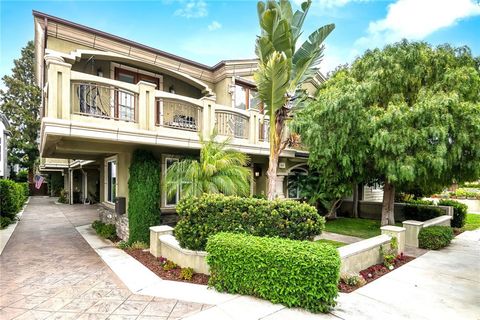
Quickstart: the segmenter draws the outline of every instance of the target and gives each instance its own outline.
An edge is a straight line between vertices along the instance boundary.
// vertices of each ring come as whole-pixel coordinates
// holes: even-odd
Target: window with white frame
[[[165,190],[165,206],[169,207],[170,206],[174,206],[178,203],[180,196],[180,188],[178,187],[176,193],[170,196],[169,197]],[[175,158],[171,158],[167,157],[166,159],[165,157],[165,172],[167,172],[170,167],[175,163],[179,161],[179,159]]]
[[[293,199],[299,199],[301,196],[301,181],[306,177],[307,173],[306,169],[302,169],[298,168],[299,169],[292,169],[288,175],[287,178],[287,197]]]
[[[116,159],[112,160],[107,161],[107,201],[113,203],[115,202],[116,195],[117,189],[117,168]]]

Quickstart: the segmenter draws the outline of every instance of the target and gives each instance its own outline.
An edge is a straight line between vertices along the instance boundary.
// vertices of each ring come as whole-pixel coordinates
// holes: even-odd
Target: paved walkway
[[[0,320],[17,319],[161,319],[178,319],[198,312],[206,307],[202,304],[186,302],[173,299],[164,299],[132,294],[105,264],[77,231],[74,227],[87,224],[97,218],[98,214],[94,206],[82,206],[55,205],[50,198],[32,197],[16,229],[0,257]]]

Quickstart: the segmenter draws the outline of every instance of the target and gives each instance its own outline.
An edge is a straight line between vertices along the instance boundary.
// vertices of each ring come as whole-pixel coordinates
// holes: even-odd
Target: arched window
[[[298,167],[291,169],[287,177],[287,198],[295,199],[299,199],[301,196],[301,181],[307,176],[308,172],[307,168],[301,167]]]

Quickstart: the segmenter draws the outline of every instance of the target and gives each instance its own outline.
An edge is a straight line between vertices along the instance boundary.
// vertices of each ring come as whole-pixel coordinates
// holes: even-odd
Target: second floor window
[[[251,88],[237,84],[236,86],[235,84],[234,101],[234,106],[239,109],[246,110],[253,108],[257,108],[258,100],[257,95],[257,91]]]

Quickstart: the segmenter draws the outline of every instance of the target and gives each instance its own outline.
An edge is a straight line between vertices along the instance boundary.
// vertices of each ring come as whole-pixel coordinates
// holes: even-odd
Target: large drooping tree
[[[34,46],[33,41],[29,41],[26,46],[21,51],[21,57],[14,60],[14,65],[11,75],[5,75],[2,79],[6,89],[0,91],[0,110],[9,119],[10,123],[11,136],[9,140],[9,164],[13,165],[18,164],[22,167],[28,168],[31,173],[35,162],[39,156],[38,145],[38,138],[40,126],[39,111],[41,99],[41,90],[36,84],[34,77]]]
[[[215,141],[216,134],[214,133],[209,140],[205,140],[200,136],[201,147],[199,159],[186,159],[173,163],[167,170],[165,180],[165,186],[168,197],[175,195],[180,188],[181,196],[200,196],[204,193],[221,193],[227,195],[249,196],[250,192],[250,184],[251,170],[247,167],[249,160],[247,155],[227,147],[230,141],[228,139],[221,142]]]
[[[274,1],[259,2],[257,7],[261,33],[256,42],[256,54],[259,60],[259,68],[254,77],[257,86],[259,97],[269,118],[270,127],[269,132],[270,147],[269,168],[267,172],[268,182],[267,194],[269,199],[275,198],[275,187],[279,155],[288,146],[289,140],[285,132],[286,122],[291,118],[294,111],[303,104],[307,96],[306,92],[302,87],[305,82],[311,79],[316,73],[323,56],[324,47],[322,43],[334,28],[333,24],[326,25],[316,30],[297,49],[297,43],[302,33],[302,27],[311,3],[310,0],[301,4],[301,9],[293,12],[290,1],[282,0],[278,2]]]
[[[427,190],[433,186],[446,186],[455,181],[459,182],[478,179],[480,174],[480,59],[473,57],[468,47],[456,48],[446,45],[433,48],[425,42],[410,42],[405,41],[367,52],[350,66],[338,70],[320,89],[317,100],[297,114],[294,127],[310,150],[309,165],[326,174],[336,173],[342,183],[365,182],[375,180],[383,182],[384,192],[382,212],[382,225],[394,223],[394,197],[396,189],[407,189],[412,187]]]

